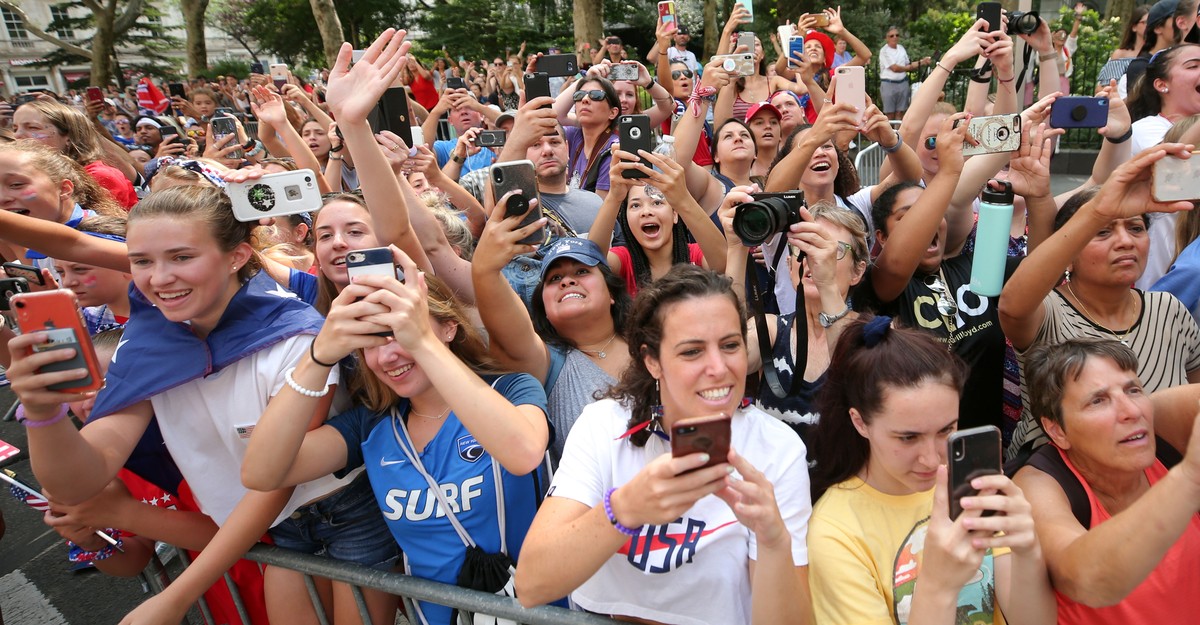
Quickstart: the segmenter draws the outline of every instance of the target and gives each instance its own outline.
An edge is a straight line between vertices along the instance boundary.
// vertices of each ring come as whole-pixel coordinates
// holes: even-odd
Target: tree
[[[181,0],[181,8],[184,18],[186,37],[186,59],[189,78],[194,78],[201,75],[208,68],[207,52],[205,36],[205,14],[209,4],[209,0]]]
[[[316,21],[323,45],[326,63],[325,67],[332,68],[334,64],[340,48],[345,39],[341,23],[333,0],[310,0],[312,14]]]
[[[576,0],[573,5],[573,21],[576,49],[580,49],[585,42],[593,46],[597,45],[597,43],[604,34],[604,24],[603,20],[604,6],[604,0]]]
[[[207,22],[228,35],[237,42],[257,61],[260,48],[253,47],[261,38],[261,34],[253,29],[250,19],[251,11],[254,0],[219,0],[207,14]]]

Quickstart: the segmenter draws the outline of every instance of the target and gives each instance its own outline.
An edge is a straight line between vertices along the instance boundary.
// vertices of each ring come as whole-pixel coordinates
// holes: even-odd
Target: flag
[[[3,461],[20,453],[20,449],[0,439],[0,461]]]
[[[15,474],[5,471],[4,479],[11,485],[10,492],[13,497],[34,509],[43,512],[48,511],[50,506],[48,500],[37,491],[15,479]]]
[[[143,77],[139,82],[137,87],[138,103],[139,107],[155,111],[156,113],[161,114],[169,107],[170,101],[152,81],[147,77]]]

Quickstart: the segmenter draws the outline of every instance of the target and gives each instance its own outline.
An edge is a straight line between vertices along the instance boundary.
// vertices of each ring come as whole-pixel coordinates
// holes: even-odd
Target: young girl
[[[189,186],[157,191],[130,212],[127,247],[135,286],[130,321],[107,376],[108,387],[98,395],[94,419],[79,432],[65,418],[59,404],[85,397],[44,391],[48,384],[78,377],[78,372],[38,374],[40,367],[63,358],[46,352],[29,355],[30,348],[46,340],[43,332],[22,335],[9,342],[14,358],[8,375],[27,412],[32,465],[43,486],[58,500],[74,505],[99,493],[113,478],[151,422],[156,419],[167,447],[203,508],[221,528],[195,563],[166,591],[135,610],[138,615],[156,614],[178,621],[190,603],[272,526],[275,543],[292,548],[317,549],[297,536],[301,531],[324,532],[329,554],[387,570],[398,554],[378,516],[356,514],[362,495],[371,496],[366,480],[328,478],[269,493],[253,493],[240,486],[239,468],[249,432],[267,402],[288,381],[283,372],[305,354],[322,318],[258,269],[259,261],[248,243],[253,225],[234,221],[228,196],[213,187]],[[267,571],[269,610],[290,622],[309,606],[299,576],[273,567]],[[395,599],[368,592],[368,603],[377,620],[395,611]],[[357,614],[347,586],[333,609]],[[337,535],[352,528],[357,538],[354,548],[342,547]],[[312,413],[311,425],[320,423],[329,404],[325,402]]]
[[[406,573],[447,583],[457,581],[470,543],[489,553],[502,552],[516,560],[543,489],[535,474],[548,444],[545,392],[529,374],[498,375],[483,342],[446,285],[422,272],[398,250],[395,256],[407,279],[403,283],[387,277],[364,277],[345,287],[336,299],[309,356],[287,372],[296,384],[273,399],[259,422],[245,458],[243,477],[249,487],[268,490],[366,466],[379,507],[404,551]],[[294,417],[318,408],[330,367],[353,352],[365,366],[357,368],[353,384],[362,403],[307,434],[303,423]],[[420,623],[451,624],[450,607],[419,603]]]
[[[130,316],[129,285],[133,277],[129,274],[87,264],[55,259],[54,269],[59,276],[62,288],[70,289],[78,298],[89,333],[94,334],[107,330],[123,327]],[[97,216],[85,219],[80,223],[79,230],[90,236],[120,242],[125,242],[126,220],[117,217]]]

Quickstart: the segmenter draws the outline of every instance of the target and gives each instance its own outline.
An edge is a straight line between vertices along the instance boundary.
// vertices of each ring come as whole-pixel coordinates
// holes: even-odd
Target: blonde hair
[[[140,220],[156,217],[164,217],[197,221],[208,227],[210,233],[222,252],[230,252],[243,243],[252,244],[254,223],[244,223],[234,219],[230,197],[223,191],[211,186],[192,185],[167,188],[153,193],[133,207],[129,214],[128,223],[131,227]],[[256,251],[239,270],[238,277],[244,283],[261,269],[261,259]]]
[[[847,242],[851,245],[850,251],[854,263],[869,262],[869,249],[867,243],[867,234],[864,220],[856,212],[842,208],[827,200],[820,200],[809,209],[814,219],[823,219],[843,228],[849,232],[852,240]]]
[[[448,207],[440,193],[424,193],[420,198],[440,225],[449,243],[459,257],[469,261],[472,259],[475,242],[469,227],[459,212]]]
[[[20,153],[25,154],[33,168],[48,176],[57,188],[65,180],[70,180],[74,187],[72,198],[74,202],[101,215],[122,216],[126,213],[108,191],[86,172],[81,165],[64,154],[34,140],[26,139],[6,143],[0,142],[0,153]]]
[[[104,155],[101,136],[92,126],[87,116],[74,108],[53,100],[39,98],[21,105],[21,108],[29,108],[43,115],[68,142],[63,153],[80,164],[85,164],[102,160]]]

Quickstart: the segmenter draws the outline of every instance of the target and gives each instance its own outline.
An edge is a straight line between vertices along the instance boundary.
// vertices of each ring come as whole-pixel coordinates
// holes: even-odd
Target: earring
[[[1169,88],[1164,88],[1159,92],[1165,94],[1169,92]]]
[[[1071,272],[1069,268],[1065,271],[1065,281],[1066,283],[1070,283],[1071,279]]]
[[[651,405],[650,409],[651,415],[651,420],[660,422],[664,414],[664,409],[661,402],[661,398],[659,382],[656,378],[655,385],[655,403]]]

